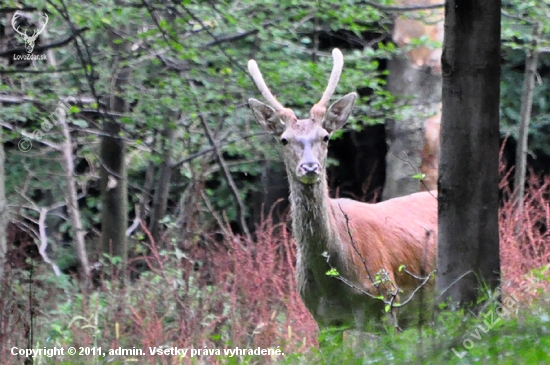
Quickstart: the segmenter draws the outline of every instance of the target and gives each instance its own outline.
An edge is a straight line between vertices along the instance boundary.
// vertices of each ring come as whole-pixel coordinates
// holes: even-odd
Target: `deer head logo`
[[[45,28],[48,22],[48,17],[45,13],[41,19],[41,26],[40,30],[34,30],[32,35],[28,35],[26,28],[24,31],[20,31],[18,26],[16,26],[18,20],[20,16],[19,11],[16,11],[12,18],[12,26],[15,31],[22,36],[25,43],[25,47],[28,54],[32,53],[35,45],[35,42],[38,36]]]

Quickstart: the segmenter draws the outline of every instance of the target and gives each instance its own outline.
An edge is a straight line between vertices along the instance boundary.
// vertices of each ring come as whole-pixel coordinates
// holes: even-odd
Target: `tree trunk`
[[[289,192],[288,181],[285,168],[283,163],[278,161],[266,161],[262,167],[261,182],[262,190],[254,194],[251,204],[253,208],[254,221],[256,225],[262,224],[262,218],[271,216],[272,222],[275,225],[281,222],[285,218],[284,214],[289,208],[289,204],[288,200]]]
[[[8,223],[9,219],[7,203],[5,193],[5,155],[3,135],[3,127],[0,126],[0,284],[4,276],[4,272],[7,250],[7,242],[6,240]],[[0,51],[5,51],[7,48],[7,42],[0,42]],[[0,63],[1,67],[6,67],[8,65],[8,61],[4,58]],[[6,27],[3,36],[8,38],[8,27]],[[0,85],[4,83],[0,77]],[[0,103],[0,109],[4,104]],[[8,15],[6,15],[6,20],[8,19]]]
[[[5,194],[5,171],[4,167],[5,161],[5,154],[2,135],[3,134],[2,127],[0,127],[0,283],[4,276],[4,268],[7,250],[7,244],[6,240],[8,220],[8,215],[7,204]]]
[[[498,190],[500,62],[500,0],[484,0],[464,2],[450,0],[446,3],[445,24],[445,35],[442,60],[443,76],[443,100],[441,134],[441,154],[439,168],[439,180],[438,269],[436,287],[441,302],[450,299],[451,308],[461,305],[474,304],[484,284],[493,290],[499,283],[500,271],[498,216]]]
[[[533,25],[533,37],[530,49],[526,50],[525,72],[523,89],[521,106],[520,123],[518,134],[518,141],[516,151],[516,157],[514,181],[516,206],[516,213],[518,217],[521,217],[523,210],[524,191],[526,168],[526,162],[528,150],[528,133],[532,107],[532,102],[535,85],[535,80],[537,69],[538,53],[536,49],[538,32],[538,24]],[[518,225],[521,221],[518,218]]]
[[[162,162],[159,170],[157,183],[153,200],[153,207],[151,216],[149,229],[156,243],[160,244],[160,226],[159,221],[163,218],[166,213],[167,203],[169,192],[172,170],[172,151],[171,147],[174,143],[175,136],[173,124],[170,118],[167,117],[164,128],[161,144],[163,146],[162,153]],[[170,113],[173,120],[177,120],[178,117],[178,113]]]
[[[101,178],[102,214],[102,248],[104,253],[121,258],[122,267],[126,266],[128,250],[126,236],[126,232],[128,220],[127,205],[127,175],[125,163],[125,142],[120,138],[119,134],[122,130],[118,122],[113,119],[105,119],[103,126],[104,135],[101,140],[100,151],[101,166],[100,173]],[[126,101],[118,95],[123,95],[123,85],[129,82],[130,70],[127,66],[120,66],[120,55],[128,50],[129,44],[113,31],[109,31],[109,38],[110,46],[114,53],[113,62],[114,72],[113,76],[114,80],[112,93],[109,104],[110,110],[121,113],[127,112],[128,107]],[[128,34],[127,30],[121,34]]]
[[[125,233],[127,226],[127,180],[125,163],[125,145],[123,140],[117,136],[121,129],[117,122],[111,121],[105,121],[103,130],[105,134],[102,138],[100,149],[101,168],[100,172],[101,178],[102,214],[102,242],[103,252],[113,256],[119,256],[121,259],[124,266],[127,258],[127,243]]]
[[[396,57],[389,62],[388,88],[399,103],[411,105],[411,116],[403,120],[388,121],[386,128],[388,151],[386,159],[386,179],[382,196],[384,200],[417,192],[422,188],[429,190],[433,189],[412,177],[420,173],[422,168],[426,169],[429,164],[437,160],[438,156],[426,156],[426,150],[438,152],[426,137],[433,134],[433,131],[425,131],[426,118],[438,113],[441,99],[441,47],[413,46],[415,40],[426,39],[441,43],[443,39],[443,9],[438,8],[427,11],[417,11],[398,16],[394,21],[392,39],[401,48],[408,49],[406,56]],[[396,0],[396,4],[403,6],[419,6],[437,4],[439,0]],[[431,167],[429,175],[437,175],[436,169]]]
[[[62,145],[63,155],[62,165],[65,173],[67,189],[65,193],[65,198],[72,226],[76,249],[77,256],[81,265],[81,275],[87,287],[89,281],[91,272],[85,244],[85,234],[79,209],[75,177],[74,176],[73,146],[69,128],[67,124],[65,109],[59,108],[60,112],[58,121],[61,127],[65,140]]]
[[[422,161],[422,153],[425,140],[424,126],[426,121],[423,115],[434,115],[439,109],[439,103],[441,99],[441,75],[433,72],[429,67],[417,68],[409,59],[397,57],[389,62],[390,75],[388,79],[388,87],[390,91],[397,99],[410,104],[412,111],[412,116],[403,120],[388,121],[386,128],[387,141],[389,149],[386,158],[386,179],[383,194],[383,200],[418,192],[420,188],[419,181],[412,177],[420,172],[420,168]]]
[[[91,272],[85,242],[85,231],[83,227],[77,195],[77,184],[74,175],[73,145],[67,120],[67,112],[68,104],[70,100],[66,99],[63,104],[59,104],[56,110],[57,120],[61,128],[64,139],[65,138],[64,142],[60,144],[60,151],[63,155],[61,164],[65,173],[66,189],[64,196],[72,227],[74,241],[76,253],[81,266],[80,274],[86,287],[88,286]],[[47,57],[49,66],[53,68],[57,68],[57,63],[55,55],[52,49],[47,49]],[[49,40],[49,34],[44,28],[43,39]],[[55,72],[52,78],[57,87],[59,82]],[[55,271],[56,266],[52,265]]]

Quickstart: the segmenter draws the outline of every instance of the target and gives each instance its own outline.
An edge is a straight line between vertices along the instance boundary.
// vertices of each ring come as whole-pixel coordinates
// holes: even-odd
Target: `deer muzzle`
[[[321,165],[317,162],[305,162],[300,164],[297,170],[297,176],[300,181],[305,184],[313,184],[319,181],[320,177]]]

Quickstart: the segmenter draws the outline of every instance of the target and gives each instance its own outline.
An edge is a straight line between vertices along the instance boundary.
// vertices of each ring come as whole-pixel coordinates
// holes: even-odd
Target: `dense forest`
[[[138,364],[379,363],[544,363],[549,360],[550,216],[550,93],[549,2],[539,0],[529,2],[484,0],[464,4],[465,13],[433,0],[319,1],[208,1],[116,0],[84,1],[49,0],[7,1],[0,4],[0,363],[5,364]],[[329,196],[376,204],[423,191],[436,199],[439,180],[439,231],[454,207],[456,225],[443,226],[447,243],[437,240],[437,228],[425,234],[439,250],[438,262],[472,273],[468,284],[473,304],[455,306],[439,301],[436,307],[423,291],[414,290],[416,325],[394,329],[393,311],[399,309],[398,296],[380,297],[382,325],[369,334],[325,328],[300,291],[301,250],[292,175],[286,150],[292,123],[279,109],[254,103],[268,100],[248,62],[254,58],[272,94],[299,120],[311,120],[325,128],[328,157],[318,165]],[[335,48],[342,52],[344,65],[325,117],[315,121],[315,109],[339,60]],[[316,260],[331,266],[323,280],[341,282],[367,297],[369,291],[347,283],[345,272],[334,268],[327,250]],[[400,289],[384,267],[371,277],[364,260],[369,251],[352,265],[365,266],[371,285]],[[401,261],[392,268],[431,285],[436,269],[414,271],[414,264]],[[390,225],[371,233],[387,246],[400,245],[400,235],[383,231],[400,230]],[[494,83],[470,91],[455,79],[482,78],[492,72]],[[353,220],[344,211],[340,225],[355,249]],[[453,236],[463,236],[478,243],[447,251]],[[398,210],[417,209],[402,221],[428,215],[426,206],[405,205]],[[466,197],[493,202],[494,216],[486,205],[465,209]],[[486,34],[483,21],[472,15],[479,11],[496,21]],[[445,291],[463,277],[452,276],[436,285]],[[344,120],[327,122],[343,108]],[[493,122],[481,119],[493,105]],[[489,175],[494,191],[479,182]],[[452,169],[455,163],[470,163],[467,169]],[[492,94],[494,103],[475,106]],[[431,215],[437,217],[436,203],[431,202]]]

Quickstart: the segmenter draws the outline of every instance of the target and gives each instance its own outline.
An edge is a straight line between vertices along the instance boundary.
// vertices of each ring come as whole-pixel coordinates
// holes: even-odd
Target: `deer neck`
[[[326,179],[323,177],[319,183],[306,185],[293,178],[289,178],[290,188],[290,195],[292,222],[293,230],[300,254],[305,256],[310,260],[323,260],[323,254],[331,243],[335,242],[336,234],[334,227],[334,217],[332,212]]]

